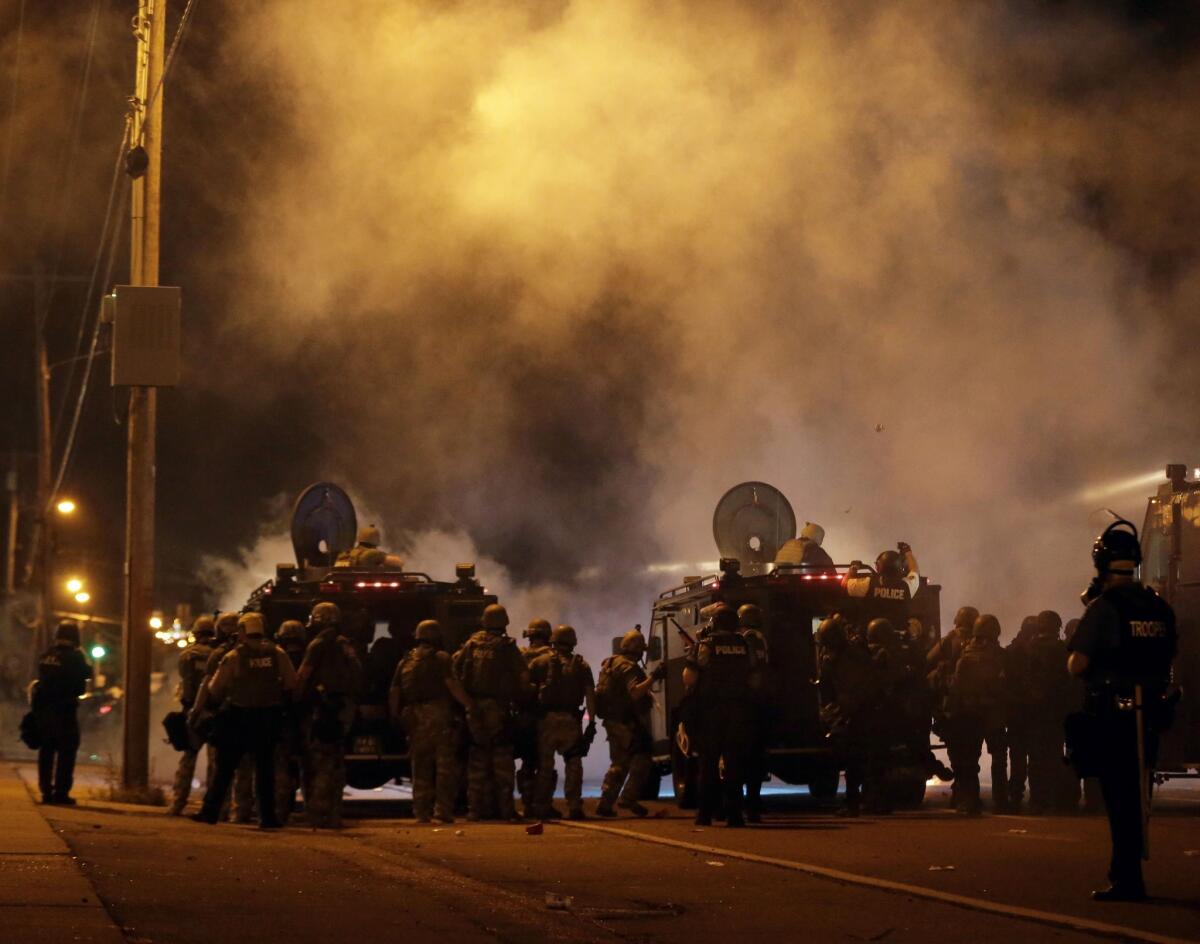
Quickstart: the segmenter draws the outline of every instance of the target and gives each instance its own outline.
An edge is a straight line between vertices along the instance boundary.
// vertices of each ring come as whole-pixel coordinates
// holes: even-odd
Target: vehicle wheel
[[[696,759],[683,753],[677,742],[672,741],[672,777],[674,793],[678,807],[685,810],[697,808],[698,803],[698,772]]]
[[[926,789],[926,781],[919,776],[911,776],[895,780],[888,785],[893,806],[898,809],[918,809],[923,805]]]
[[[823,800],[829,800],[836,797],[840,778],[840,772],[838,768],[833,766],[821,768],[810,777],[808,785],[809,793],[814,799]]]
[[[376,761],[350,763],[346,765],[346,784],[354,789],[365,790],[371,790],[382,786],[399,776],[398,772],[390,764]]]

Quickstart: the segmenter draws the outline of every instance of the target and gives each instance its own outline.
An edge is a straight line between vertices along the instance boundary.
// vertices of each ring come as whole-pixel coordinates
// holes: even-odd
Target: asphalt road
[[[1097,905],[1086,894],[1102,880],[1107,851],[1104,820],[1086,817],[955,817],[936,799],[926,810],[877,819],[839,820],[793,798],[775,798],[767,824],[746,830],[698,829],[669,803],[652,805],[660,815],[647,820],[588,821],[582,828],[548,823],[538,836],[517,825],[457,823],[453,826],[415,826],[403,799],[353,802],[351,826],[338,835],[294,827],[273,835],[233,825],[206,826],[141,808],[84,800],[78,808],[40,807],[71,848],[126,940],[158,944],[232,942],[506,941],[591,941],[684,942],[758,939],[822,941],[1074,941],[1121,934],[1085,922],[1134,929],[1125,939],[1200,939],[1200,808],[1187,793],[1160,796],[1148,880],[1156,900],[1144,905]]]

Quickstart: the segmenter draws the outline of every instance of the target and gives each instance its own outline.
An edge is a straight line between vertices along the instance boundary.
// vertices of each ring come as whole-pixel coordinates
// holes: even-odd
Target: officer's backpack
[[[471,694],[487,697],[512,700],[518,695],[519,679],[512,671],[510,658],[506,658],[505,647],[510,647],[516,652],[516,642],[511,636],[495,633],[478,633],[468,641],[463,676],[464,685]]]
[[[630,712],[631,705],[627,690],[621,691],[621,686],[613,683],[613,665],[620,656],[610,656],[603,661],[595,687],[595,696],[596,714],[603,720],[623,720]]]
[[[951,713],[979,715],[984,715],[993,723],[1001,723],[1005,705],[1005,679],[1003,651],[996,648],[980,648],[968,646],[961,655],[956,666],[948,703]]]
[[[585,696],[585,680],[584,663],[581,656],[574,654],[564,659],[557,654],[551,654],[547,659],[546,676],[539,687],[538,694],[538,704],[546,710],[569,711],[577,709]]]

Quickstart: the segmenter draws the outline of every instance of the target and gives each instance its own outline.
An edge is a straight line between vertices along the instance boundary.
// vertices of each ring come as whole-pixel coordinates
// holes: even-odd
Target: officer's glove
[[[663,680],[667,674],[667,664],[664,662],[660,662],[658,666],[651,673],[650,678],[655,681]]]
[[[589,720],[589,721],[584,730],[584,739],[590,743],[596,737],[597,731],[597,725],[595,719],[593,718]]]
[[[906,555],[911,553],[911,547],[908,543],[901,541],[897,543],[897,548],[901,555]]]

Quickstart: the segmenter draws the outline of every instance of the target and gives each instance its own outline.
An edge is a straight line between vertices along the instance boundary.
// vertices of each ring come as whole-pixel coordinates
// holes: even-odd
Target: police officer
[[[217,824],[221,804],[244,754],[252,754],[255,768],[255,784],[260,829],[277,829],[282,825],[276,816],[274,788],[275,746],[279,736],[282,710],[286,694],[296,688],[297,676],[287,655],[267,637],[262,614],[251,612],[242,615],[238,621],[239,643],[223,659],[208,687],[213,696],[227,701],[216,736],[218,758],[216,777],[207,789],[201,810],[192,818],[210,824]]]
[[[574,652],[578,637],[572,626],[561,625],[552,631],[552,649],[533,661],[530,671],[539,711],[538,734],[539,755],[534,814],[541,819],[558,817],[552,803],[555,783],[555,756],[560,753],[564,759],[564,792],[570,820],[585,819],[582,801],[583,756],[586,750],[581,722],[581,706],[586,706],[589,717],[590,738],[595,736],[595,702],[593,673],[587,662]]]
[[[723,794],[727,827],[744,827],[742,786],[745,781],[746,754],[754,733],[756,663],[752,648],[739,632],[738,616],[730,606],[720,603],[712,612],[710,633],[699,641],[685,663],[683,674],[685,689],[695,693],[698,725],[698,742],[700,758],[700,801],[695,823],[709,826]],[[721,762],[724,766],[724,788],[722,792]]]
[[[194,727],[206,731],[211,731],[213,719],[212,710],[218,706],[220,699],[210,698],[209,686],[223,658],[238,644],[238,613],[221,612],[215,621],[216,643],[205,666],[204,678],[191,713],[189,717]],[[250,823],[254,814],[253,757],[247,752],[237,770],[231,789],[233,796],[232,813],[235,822]],[[216,774],[216,750],[210,739],[210,748],[207,759],[206,787],[214,782]],[[222,815],[229,811],[230,803],[227,795],[222,806]]]
[[[454,672],[473,703],[466,720],[472,742],[468,754],[468,820],[483,819],[489,806],[488,790],[494,791],[495,807],[500,820],[519,821],[513,798],[515,771],[511,714],[515,702],[526,696],[529,685],[528,668],[514,638],[507,634],[508,614],[503,605],[491,604],[483,610],[480,630],[471,635],[453,657]]]
[[[1026,701],[1025,749],[1028,760],[1029,798],[1028,813],[1037,815],[1061,806],[1060,793],[1062,781],[1063,723],[1070,706],[1071,680],[1066,668],[1067,656],[1066,646],[1058,636],[1063,621],[1057,612],[1045,609],[1034,618],[1034,629],[1024,648],[1025,693]],[[1016,790],[1009,786],[1014,806],[1019,808],[1019,798],[1015,796]]]
[[[1030,662],[1030,645],[1037,632],[1037,617],[1032,615],[1024,618],[1016,637],[1005,649],[1006,666],[1005,671],[1009,689],[1009,705],[1007,731],[1007,740],[1009,756],[1009,771],[1007,804],[1009,812],[1017,813],[1021,810],[1029,767],[1029,734],[1037,699],[1035,695]],[[1060,660],[1059,671],[1066,672]]]
[[[1068,670],[1086,683],[1085,709],[1098,730],[1103,752],[1096,760],[1112,838],[1109,887],[1092,893],[1097,901],[1141,901],[1147,896],[1141,866],[1148,819],[1150,774],[1156,761],[1158,735],[1170,725],[1169,710],[1165,697],[1177,648],[1176,618],[1170,606],[1151,589],[1142,585],[1136,575],[1142,557],[1135,527],[1121,519],[1108,527],[1095,542],[1092,555],[1097,574],[1084,596],[1088,606],[1069,644]]]
[[[459,782],[457,733],[451,697],[470,712],[474,706],[459,680],[453,674],[450,655],[443,650],[440,624],[435,620],[424,620],[417,625],[415,632],[416,645],[408,652],[397,667],[389,692],[389,707],[392,719],[401,722],[407,734],[410,757],[414,816],[418,822],[429,823],[434,812],[442,823],[453,823]]]
[[[308,645],[297,675],[305,758],[305,808],[310,825],[319,828],[341,828],[342,798],[345,785],[345,740],[355,717],[356,707],[354,699],[360,693],[363,680],[361,663],[352,643],[340,630],[342,615],[336,604],[324,600],[314,606],[310,615],[310,627],[317,632]]]
[[[822,722],[828,733],[836,762],[845,772],[845,803],[837,814],[854,817],[859,815],[864,781],[869,728],[868,713],[878,699],[879,689],[873,665],[867,651],[851,643],[847,635],[845,620],[835,616],[823,620],[818,629],[818,689]]]
[[[38,780],[43,804],[75,805],[76,801],[70,796],[80,735],[78,719],[78,698],[85,693],[93,671],[80,649],[80,634],[78,625],[71,620],[58,623],[53,644],[39,657],[38,678],[31,705],[41,742],[38,754]]]
[[[825,532],[820,525],[810,522],[806,522],[800,533],[799,537],[788,540],[781,546],[775,557],[775,563],[800,567],[804,570],[817,570],[828,569],[834,567],[832,559],[822,546]]]
[[[951,765],[952,784],[951,793],[952,805],[957,809],[959,796],[959,784],[953,769],[953,757],[959,752],[956,743],[957,731],[949,721],[947,712],[951,685],[958,660],[970,640],[974,625],[980,614],[975,607],[967,605],[959,608],[955,615],[953,628],[931,648],[926,658],[927,681],[933,694],[934,706],[932,730],[941,737],[947,748],[947,755]]]
[[[341,568],[403,570],[403,559],[396,555],[388,553],[380,547],[381,537],[379,529],[374,524],[365,526],[359,530],[355,546],[339,554],[335,562],[335,567]]]
[[[650,690],[655,681],[665,676],[667,666],[662,662],[650,676],[642,668],[641,661],[647,649],[646,641],[639,628],[624,633],[619,653],[604,660],[596,686],[598,714],[603,722],[609,747],[610,764],[603,781],[600,800],[595,811],[598,816],[609,818],[616,816],[614,804],[640,817],[648,816],[648,810],[638,801],[650,771],[652,742],[649,731],[649,712],[654,700]]]
[[[214,619],[208,615],[201,615],[194,621],[191,632],[194,642],[181,652],[178,660],[179,684],[179,696],[183,711],[188,714],[193,707],[205,674],[205,668],[212,653],[215,630]],[[199,750],[202,745],[198,738],[192,733],[190,748],[181,752],[173,784],[174,797],[168,815],[179,816],[186,806],[190,795]]]
[[[752,823],[761,822],[761,791],[764,780],[769,776],[767,750],[770,737],[772,720],[771,699],[773,688],[769,672],[769,649],[763,630],[762,611],[756,604],[750,603],[738,607],[737,614],[740,634],[751,650],[755,662],[754,701],[755,714],[746,755],[746,795],[745,811],[746,819]]]
[[[518,701],[514,718],[514,755],[522,763],[516,777],[517,790],[521,798],[524,816],[531,818],[534,814],[535,797],[539,759],[539,711],[535,700],[536,692],[530,690]],[[535,660],[550,653],[552,629],[548,620],[540,618],[530,621],[522,636],[528,641],[522,652],[527,667],[531,668]]]
[[[958,660],[950,686],[947,705],[948,723],[954,734],[950,744],[951,762],[955,775],[957,811],[969,815],[978,815],[982,809],[979,779],[979,761],[984,743],[991,757],[993,804],[997,813],[1006,810],[1007,784],[1005,733],[1005,708],[1007,700],[1004,650],[999,646],[1000,624],[995,615],[983,614],[976,621],[970,641]]]
[[[860,573],[861,561],[852,562],[843,582],[848,596],[852,602],[852,611],[860,629],[865,629],[872,619],[886,618],[894,626],[906,626],[910,613],[910,604],[920,585],[920,578],[916,560],[908,543],[900,542],[897,550],[887,550],[880,553],[876,559],[874,572]]]
[[[299,789],[303,758],[303,752],[300,728],[300,714],[293,696],[289,695],[285,704],[281,728],[281,735],[276,747],[275,785],[276,789],[276,814],[285,825],[294,810],[297,789]],[[275,635],[275,642],[286,654],[294,669],[298,670],[302,662],[306,647],[306,634],[304,625],[300,620],[291,619],[283,621]]]

